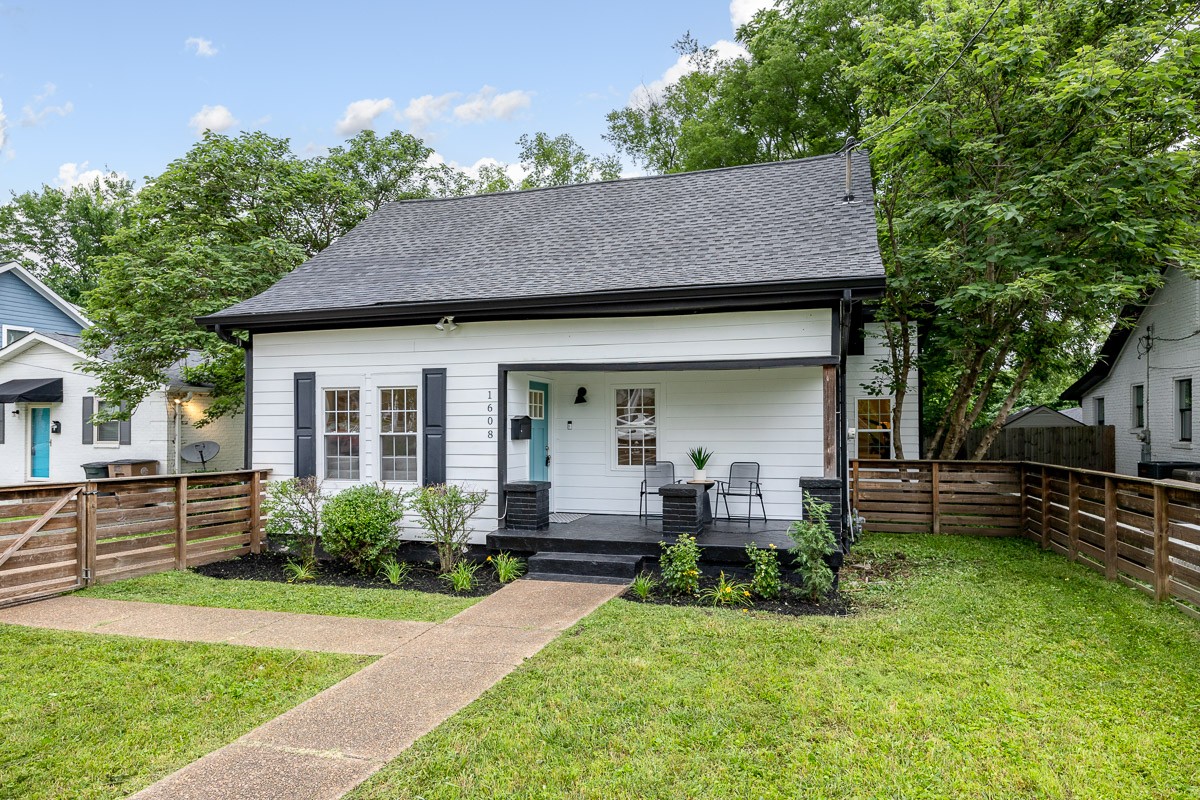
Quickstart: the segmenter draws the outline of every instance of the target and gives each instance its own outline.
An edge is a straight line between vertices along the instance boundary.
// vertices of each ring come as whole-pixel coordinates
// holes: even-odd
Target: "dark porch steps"
[[[594,577],[632,580],[641,569],[644,556],[634,555],[575,552],[537,552],[527,560],[529,577],[552,576]]]

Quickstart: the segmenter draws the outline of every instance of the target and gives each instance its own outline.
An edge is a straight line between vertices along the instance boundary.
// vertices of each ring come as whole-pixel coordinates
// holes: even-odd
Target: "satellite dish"
[[[201,441],[192,443],[183,447],[180,453],[182,459],[190,463],[201,463],[202,467],[206,466],[206,462],[216,457],[220,450],[220,445],[214,441]]]

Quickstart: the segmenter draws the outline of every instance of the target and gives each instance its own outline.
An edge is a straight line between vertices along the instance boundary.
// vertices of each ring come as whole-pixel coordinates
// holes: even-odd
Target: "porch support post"
[[[663,510],[663,533],[675,535],[686,534],[697,536],[702,532],[704,526],[703,517],[703,500],[706,489],[702,484],[683,483],[662,485],[657,492],[662,496]]]
[[[837,365],[824,365],[822,369],[823,403],[824,478],[836,478],[838,474],[837,456],[838,452],[837,398]]]
[[[505,517],[505,528],[513,530],[548,530],[550,525],[549,492],[551,485],[549,481],[522,481],[505,484],[504,489],[507,505],[507,513]]]

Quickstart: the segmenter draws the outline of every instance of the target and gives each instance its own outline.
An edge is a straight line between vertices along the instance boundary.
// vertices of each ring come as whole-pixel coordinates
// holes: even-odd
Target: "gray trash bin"
[[[85,473],[85,479],[89,480],[98,479],[105,479],[109,477],[109,462],[89,462],[81,465]]]

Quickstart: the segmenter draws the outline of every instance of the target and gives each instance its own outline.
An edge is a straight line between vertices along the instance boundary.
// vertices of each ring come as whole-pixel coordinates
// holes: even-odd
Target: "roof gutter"
[[[447,315],[454,315],[458,321],[492,321],[522,319],[543,319],[588,316],[633,316],[659,314],[778,309],[803,305],[822,305],[841,302],[844,290],[851,289],[857,298],[882,296],[885,286],[883,275],[877,277],[805,282],[769,282],[735,285],[689,286],[676,288],[493,299],[454,300],[279,312],[260,314],[216,314],[197,318],[197,322],[225,338],[230,330],[261,332],[418,324]]]

